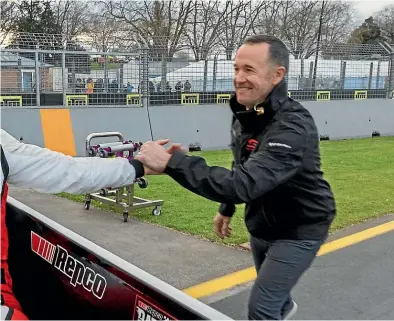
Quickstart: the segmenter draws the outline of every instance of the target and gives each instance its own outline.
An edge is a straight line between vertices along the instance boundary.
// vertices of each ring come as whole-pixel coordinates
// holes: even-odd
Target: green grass
[[[394,213],[394,137],[378,137],[365,139],[321,142],[322,167],[326,178],[332,187],[336,200],[338,213],[330,232],[361,222],[382,216],[389,213]],[[218,207],[218,203],[207,200],[188,191],[177,184],[170,178],[166,176],[153,176],[148,178],[149,184],[147,189],[136,188],[136,196],[150,199],[160,199],[164,200],[162,215],[154,217],[151,213],[152,208],[141,209],[130,214],[134,218],[154,224],[160,225],[186,233],[199,236],[214,241],[218,240],[213,231],[212,221]],[[237,245],[248,241],[248,236],[243,219],[243,205],[238,205],[236,213],[232,220],[233,234],[225,243]],[[209,165],[215,165],[228,167],[231,162],[231,151],[210,151],[193,154],[205,157]],[[76,195],[60,194],[64,197],[83,203],[83,196]],[[105,204],[101,205],[96,202],[92,201],[92,206],[110,210],[111,207]],[[114,211],[121,213],[120,209],[112,207]]]
[[[97,62],[91,62],[90,68],[92,69],[90,70],[104,70],[104,65]],[[114,63],[109,63],[108,61],[107,65],[107,69],[116,69],[122,66],[120,65],[122,64]]]

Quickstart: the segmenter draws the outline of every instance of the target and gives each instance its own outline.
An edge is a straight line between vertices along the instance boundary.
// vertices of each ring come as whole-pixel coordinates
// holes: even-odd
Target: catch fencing
[[[204,54],[207,58],[195,60],[192,53],[186,50],[168,54],[169,50],[161,48],[138,47],[122,52],[102,52],[56,48],[44,49],[49,46],[37,46],[33,49],[1,48],[1,105],[5,107],[81,107],[116,106],[135,107],[173,105],[191,105],[226,104],[233,93],[233,52],[230,58],[228,53],[219,50]],[[384,43],[367,45],[353,44],[322,43],[316,48],[301,44],[291,51],[290,65],[287,77],[289,96],[300,101],[312,101],[382,99],[394,99],[394,45]]]

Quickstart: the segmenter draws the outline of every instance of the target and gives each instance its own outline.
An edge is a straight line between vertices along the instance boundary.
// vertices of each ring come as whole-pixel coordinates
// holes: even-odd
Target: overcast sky
[[[361,21],[362,20],[363,21],[377,11],[381,10],[383,8],[388,5],[394,5],[394,0],[360,0],[356,1],[351,1],[353,2],[355,7],[359,13]]]

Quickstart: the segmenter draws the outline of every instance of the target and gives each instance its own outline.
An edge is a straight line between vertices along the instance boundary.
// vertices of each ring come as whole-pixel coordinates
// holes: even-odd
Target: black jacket
[[[335,202],[330,186],[323,178],[323,174],[320,168],[319,135],[311,113],[299,103],[288,97],[286,84],[283,80],[272,92],[266,101],[257,107],[263,108],[264,113],[259,115],[255,110],[246,111],[244,107],[238,104],[235,95],[230,101],[230,106],[234,115],[232,127],[232,148],[234,159],[232,170],[215,166],[208,166],[203,158],[196,156],[188,156],[179,152],[173,153],[165,172],[181,185],[191,191],[213,201],[221,202],[220,211],[223,215],[232,216],[235,210],[235,204],[246,203],[245,214],[245,223],[251,235],[267,240],[284,239],[304,239],[315,240],[327,237],[329,227],[336,213]]]

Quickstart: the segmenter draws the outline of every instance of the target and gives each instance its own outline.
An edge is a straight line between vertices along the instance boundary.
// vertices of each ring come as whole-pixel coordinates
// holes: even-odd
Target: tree
[[[13,33],[8,48],[35,49],[38,47],[44,49],[55,49],[60,45],[58,39],[53,39],[46,34],[59,34],[59,29],[55,22],[54,13],[51,7],[50,1],[24,0],[17,5],[18,14],[13,27]],[[35,57],[34,53],[23,53],[22,55],[33,60]],[[48,54],[44,56],[48,59]]]
[[[287,40],[290,50],[296,59],[304,58],[308,58],[316,53],[318,40],[319,35],[322,44],[327,45],[331,43],[341,42],[348,38],[350,31],[354,26],[354,11],[351,5],[345,1],[326,1],[323,6],[322,1],[299,1],[292,0],[283,3],[279,8],[282,13],[282,37]]]
[[[188,17],[192,10],[192,1],[145,1],[140,2],[130,1],[111,1],[107,2],[107,10],[118,22],[122,22],[127,24],[130,37],[135,39],[143,47],[147,46],[150,50],[151,58],[159,60],[163,58],[172,59],[175,53],[184,47],[182,40]]]
[[[279,37],[283,37],[283,28],[282,17],[285,16],[284,13],[286,8],[288,9],[293,3],[284,2],[280,1],[264,1],[264,6],[260,7],[258,15],[256,21],[252,26],[252,30],[254,34],[261,33],[267,34]]]
[[[392,44],[394,44],[394,5],[388,5],[380,11],[374,15],[374,20],[381,30],[381,37],[385,39],[387,41]]]
[[[221,10],[220,5],[220,1],[216,0],[200,1],[195,1],[190,14],[187,20],[187,24],[184,31],[185,37],[188,44],[192,50],[196,61],[205,60],[218,42],[217,36],[220,33],[225,15],[225,10]]]
[[[18,15],[13,29],[13,33],[10,44],[7,48],[32,49],[52,50],[57,51],[66,49],[72,51],[85,51],[80,45],[73,41],[66,39],[62,33],[62,26],[59,24],[52,6],[52,1],[24,0],[17,5]],[[66,67],[72,67],[75,72],[89,72],[89,57],[85,54],[78,55],[70,54],[66,54]],[[62,60],[62,55],[58,52],[52,53],[39,53],[39,57],[40,61],[50,63],[54,65],[60,65]],[[35,59],[35,54],[33,51],[28,53],[20,53],[20,55],[31,59]]]
[[[15,26],[16,18],[18,14],[18,8],[16,3],[12,1],[8,1],[6,0],[0,2],[0,10],[1,14],[0,25],[0,44],[3,44],[9,35],[14,29],[15,31]]]
[[[61,33],[56,23],[54,13],[51,7],[51,1],[24,0],[18,5],[19,9],[19,16],[16,20],[14,30],[17,32],[49,34],[56,34]]]
[[[362,25],[357,28],[352,32],[350,37],[349,42],[353,43],[364,44],[375,44],[380,42],[384,39],[381,35],[381,31],[380,27],[376,24],[373,17],[372,16],[368,18],[367,18]]]
[[[310,49],[311,45],[317,42],[317,38],[319,22],[320,11],[319,3],[316,1],[299,1],[293,0],[284,3],[282,14],[283,23],[282,28],[283,38],[288,42],[290,50],[296,59],[305,58],[309,57],[312,53]]]
[[[225,13],[225,14],[221,31],[218,36],[220,45],[225,51],[227,60],[231,60],[234,53],[242,42],[249,34],[253,34],[254,27],[261,11],[266,5],[265,0],[247,1],[242,0],[237,2],[233,1],[226,1],[222,9]]]
[[[93,8],[94,8],[90,2],[83,2],[68,0],[57,0],[52,3],[56,24],[60,32],[64,35],[67,40],[73,40],[77,36],[87,31],[87,26],[90,21],[90,14]]]
[[[85,28],[85,32],[88,37],[92,39],[92,47],[102,52],[113,51],[119,46],[121,42],[124,42],[121,36],[121,29],[119,28],[119,24],[116,20],[106,9],[104,3],[96,3],[98,9],[90,12],[88,17],[89,21]]]

